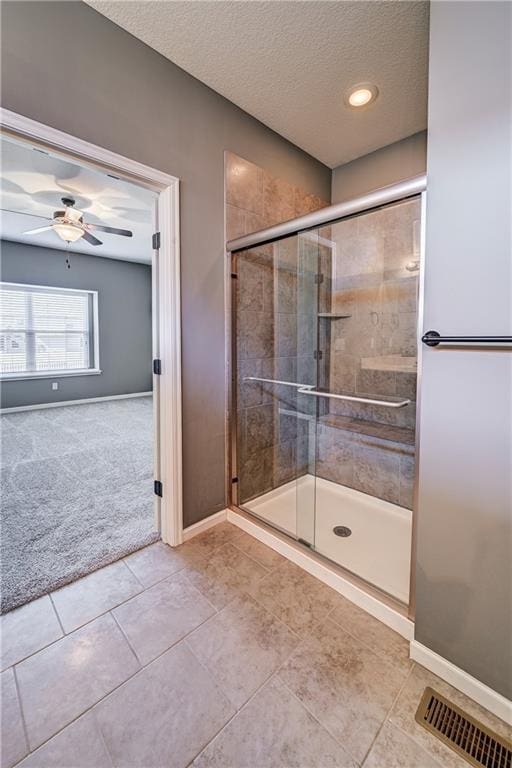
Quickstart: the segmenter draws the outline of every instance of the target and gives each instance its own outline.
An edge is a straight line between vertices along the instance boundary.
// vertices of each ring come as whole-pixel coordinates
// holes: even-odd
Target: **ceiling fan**
[[[54,212],[53,217],[49,225],[24,232],[23,234],[36,234],[52,230],[63,240],[69,243],[74,242],[82,238],[90,244],[96,246],[100,245],[103,243],[90,232],[94,230],[127,237],[132,237],[132,231],[94,224],[84,223],[82,211],[74,208],[75,200],[70,197],[63,197],[61,200],[65,210],[58,210]]]

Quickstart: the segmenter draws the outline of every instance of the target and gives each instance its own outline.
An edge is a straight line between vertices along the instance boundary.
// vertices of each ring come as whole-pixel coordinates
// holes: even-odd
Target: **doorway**
[[[2,228],[2,409],[1,413],[3,493],[3,611],[9,610],[160,538],[173,546],[181,540],[181,405],[179,351],[179,309],[178,180],[10,113],[3,112],[2,209],[7,209]],[[66,214],[64,224],[77,220],[88,236],[61,240],[55,227],[61,209]]]

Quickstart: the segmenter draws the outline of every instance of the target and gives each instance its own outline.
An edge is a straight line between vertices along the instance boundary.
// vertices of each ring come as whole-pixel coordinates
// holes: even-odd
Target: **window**
[[[99,373],[97,323],[97,292],[7,283],[1,282],[0,287],[0,377],[4,379],[94,373]]]

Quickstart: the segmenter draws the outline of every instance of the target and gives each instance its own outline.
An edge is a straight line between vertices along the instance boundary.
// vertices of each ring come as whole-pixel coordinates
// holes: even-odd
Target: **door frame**
[[[154,413],[156,425],[155,456],[155,472],[163,487],[162,497],[155,496],[155,514],[163,541],[171,546],[182,544],[183,535],[181,348],[180,253],[179,210],[179,179],[171,175],[6,109],[0,107],[0,131],[3,135],[34,144],[96,168],[113,172],[117,176],[155,191],[158,195],[156,210],[156,231],[160,231],[160,244],[153,254],[153,356],[161,359],[161,375],[153,375]]]

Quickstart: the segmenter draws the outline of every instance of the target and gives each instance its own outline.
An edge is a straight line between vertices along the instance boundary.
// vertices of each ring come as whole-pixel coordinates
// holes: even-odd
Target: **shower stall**
[[[232,309],[231,346],[231,505],[278,530],[342,568],[362,586],[368,585],[401,606],[409,606],[416,453],[416,411],[418,368],[418,328],[425,177],[418,177],[346,203],[332,206],[227,243],[231,262]]]

